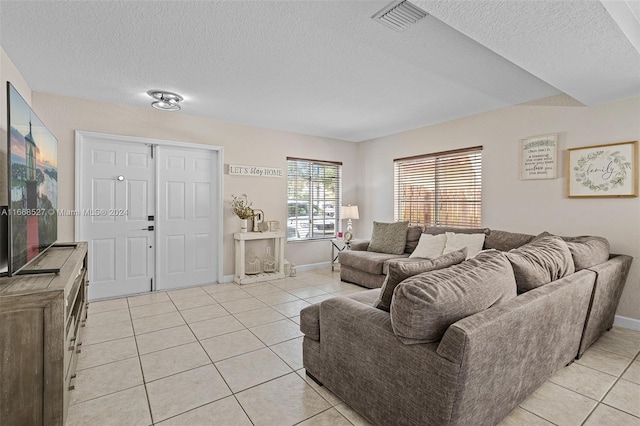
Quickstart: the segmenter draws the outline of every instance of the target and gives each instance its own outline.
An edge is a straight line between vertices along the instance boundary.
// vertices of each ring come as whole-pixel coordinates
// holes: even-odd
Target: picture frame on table
[[[581,147],[567,149],[567,192],[569,198],[587,198],[596,197],[603,198],[626,197],[638,197],[638,141],[625,142]]]

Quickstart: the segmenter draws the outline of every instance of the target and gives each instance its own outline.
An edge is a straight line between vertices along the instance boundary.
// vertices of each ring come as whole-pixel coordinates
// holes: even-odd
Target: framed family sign
[[[567,178],[569,198],[592,197],[638,197],[638,141],[629,142],[600,145],[568,149],[567,161],[568,165]]]
[[[558,134],[548,134],[522,139],[520,142],[520,180],[549,179],[557,178],[557,156]]]

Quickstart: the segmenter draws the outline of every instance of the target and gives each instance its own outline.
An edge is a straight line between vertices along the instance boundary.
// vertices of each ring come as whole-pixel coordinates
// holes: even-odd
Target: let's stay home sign
[[[234,165],[228,164],[228,174],[231,175],[252,176],[261,177],[272,177],[276,178],[283,177],[283,169],[279,168],[265,167],[246,165]]]

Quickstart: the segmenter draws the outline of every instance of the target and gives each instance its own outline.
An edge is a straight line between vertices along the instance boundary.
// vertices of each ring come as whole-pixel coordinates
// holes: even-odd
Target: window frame
[[[394,159],[394,217],[395,221],[408,220],[413,225],[470,228],[482,227],[482,145],[467,148]],[[467,166],[463,161],[469,161]]]
[[[287,242],[299,242],[332,239],[336,237],[341,228],[340,212],[342,197],[342,162],[331,161],[294,157],[287,157]],[[325,206],[333,204],[333,211],[328,213]],[[308,211],[304,216],[296,212],[302,209]],[[332,185],[334,190],[326,188]],[[327,179],[332,180],[327,185]],[[309,210],[315,213],[309,215]],[[314,214],[320,211],[324,214]],[[334,173],[333,177],[327,176]],[[292,175],[292,169],[296,172]]]

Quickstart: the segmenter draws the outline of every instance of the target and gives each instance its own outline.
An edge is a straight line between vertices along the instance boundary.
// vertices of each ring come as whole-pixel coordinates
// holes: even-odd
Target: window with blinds
[[[481,198],[482,146],[471,148],[397,159],[394,160],[394,215],[396,221],[408,221],[412,224],[418,224],[426,226],[481,227]]]
[[[293,158],[287,158],[287,189],[288,207],[287,230],[287,241],[334,238],[339,226],[341,198],[341,171],[342,163]]]

